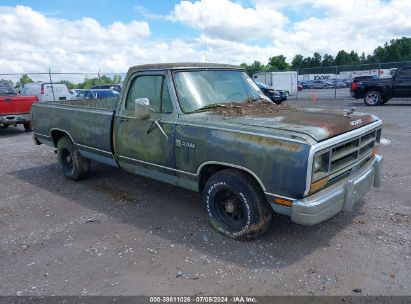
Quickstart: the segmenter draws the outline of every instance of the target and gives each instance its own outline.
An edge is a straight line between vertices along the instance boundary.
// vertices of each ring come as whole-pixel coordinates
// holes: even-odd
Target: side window
[[[150,107],[157,113],[172,113],[172,104],[170,96],[167,85],[166,78],[163,76],[148,76],[141,76],[137,77],[133,80],[130,88],[128,93],[125,105],[126,110],[131,114],[134,110],[135,100],[139,98],[148,98],[150,103]]]
[[[93,94],[89,91],[86,91],[85,94],[85,99],[90,99],[94,98]]]
[[[411,80],[411,68],[406,68],[401,70],[398,78],[402,80]]]

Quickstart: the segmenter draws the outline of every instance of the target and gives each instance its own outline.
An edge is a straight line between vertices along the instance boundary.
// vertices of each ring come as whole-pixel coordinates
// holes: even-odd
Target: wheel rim
[[[215,194],[215,208],[216,214],[220,221],[222,223],[228,228],[237,230],[243,228],[247,221],[246,212],[246,207],[243,201],[235,194],[231,190],[227,189],[222,189]]]
[[[376,104],[378,102],[379,98],[377,94],[375,93],[371,93],[367,95],[366,100],[368,104]]]
[[[62,149],[61,156],[62,163],[64,172],[69,173],[71,173],[72,172],[74,168],[73,159],[71,152],[67,149]]]

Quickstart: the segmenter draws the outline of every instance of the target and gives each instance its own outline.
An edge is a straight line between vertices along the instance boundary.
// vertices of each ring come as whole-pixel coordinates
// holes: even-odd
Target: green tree
[[[280,71],[284,70],[288,70],[290,67],[290,66],[286,61],[286,57],[282,55],[280,55],[276,56],[270,57],[267,65],[269,71],[275,71],[280,70]]]
[[[351,55],[344,50],[340,50],[337,54],[335,58],[335,64],[338,65],[348,65],[352,63]]]
[[[122,80],[122,76],[120,75],[114,75],[113,78],[112,82],[115,84],[120,83]]]
[[[373,55],[375,61],[385,62],[400,61],[404,61],[411,60],[411,38],[403,37],[399,39],[392,39],[389,43],[385,43],[382,47],[380,46],[375,49]]]
[[[351,64],[360,64],[360,58],[358,54],[352,50],[349,55],[350,55],[351,60]]]
[[[63,80],[59,81],[63,83],[65,84],[66,84],[66,85],[69,90],[74,89],[78,86],[77,85],[67,80]]]
[[[323,67],[327,67],[335,65],[335,61],[333,56],[326,53],[322,58],[322,65]]]
[[[16,83],[15,88],[19,88],[20,86],[20,85],[29,83],[33,83],[34,82],[27,74],[23,74],[20,78]]]
[[[291,63],[291,68],[296,69],[300,68],[304,68],[304,56],[300,54],[296,54],[298,55],[295,55]]]
[[[317,67],[321,66],[322,62],[322,56],[317,52],[316,51],[313,55],[311,64],[316,67]]]
[[[250,65],[243,63],[240,65],[245,71],[249,76],[251,76],[255,73],[262,71],[267,71],[267,69],[265,65],[264,65],[259,61],[255,61]]]

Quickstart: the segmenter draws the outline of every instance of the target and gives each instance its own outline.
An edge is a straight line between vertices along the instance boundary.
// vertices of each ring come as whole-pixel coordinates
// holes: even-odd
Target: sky
[[[369,54],[377,47],[392,39],[411,35],[411,0],[291,0],[194,0],[190,1],[168,0],[116,0],[61,0],[57,1],[35,0],[16,1],[0,0],[0,73],[46,72],[50,69],[54,72],[82,72],[123,73],[131,66],[139,64],[165,62],[214,62],[236,64],[258,60],[266,64],[269,57],[283,54],[289,63],[296,54],[308,56],[315,52],[334,55],[341,49]]]

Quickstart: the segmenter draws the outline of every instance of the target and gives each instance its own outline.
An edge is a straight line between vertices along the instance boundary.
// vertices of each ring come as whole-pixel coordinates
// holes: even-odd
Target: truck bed
[[[32,105],[36,100],[37,102],[37,98],[33,96],[26,96],[10,95],[6,95],[4,96],[0,96],[0,115],[21,114],[26,114],[30,113]]]
[[[113,164],[112,143],[112,123],[117,102],[117,99],[105,99],[103,100],[75,100],[59,101],[47,103],[37,103],[33,106],[32,113],[34,119],[35,117],[34,132],[35,138],[42,143],[55,145],[55,136],[60,136],[66,133],[68,134],[83,156],[95,159],[97,154],[98,160],[106,163]]]

